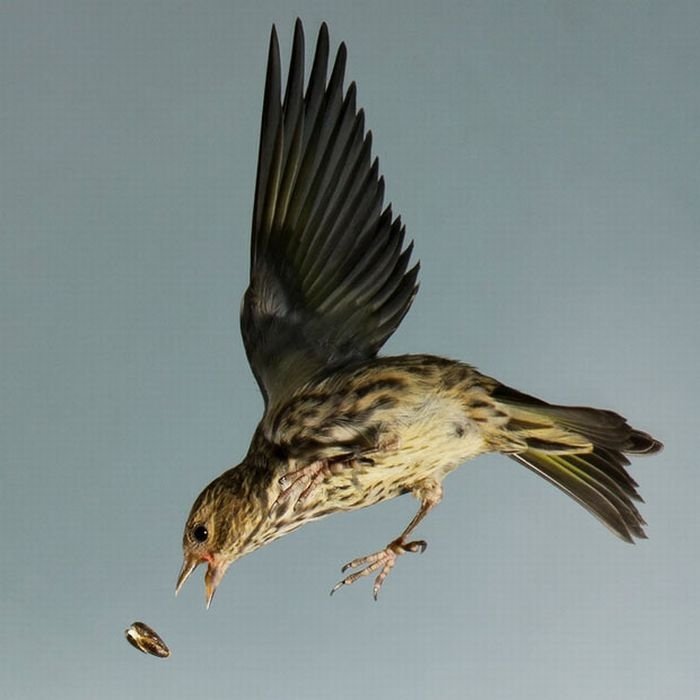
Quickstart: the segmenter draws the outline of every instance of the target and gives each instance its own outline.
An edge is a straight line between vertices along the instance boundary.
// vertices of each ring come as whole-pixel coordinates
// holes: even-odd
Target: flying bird
[[[405,227],[384,200],[384,186],[363,111],[357,108],[355,83],[343,87],[347,48],[341,42],[329,74],[329,36],[326,24],[320,27],[310,74],[305,86],[303,27],[297,19],[286,86],[282,95],[280,54],[276,30],[272,28],[265,85],[251,239],[250,280],[241,308],[241,329],[248,360],[264,398],[264,412],[243,462],[214,479],[198,496],[187,519],[183,539],[184,561],[177,582],[177,591],[199,564],[206,564],[205,584],[207,608],[230,563],[307,523],[333,513],[363,508],[410,492],[419,500],[418,512],[402,532],[380,551],[350,561],[334,590],[374,574],[374,598],[401,554],[424,551],[426,542],[409,538],[418,524],[442,498],[444,477],[464,462],[483,453],[500,452],[549,481],[588,510],[624,541],[645,537],[636,483],[627,471],[628,455],[657,453],[663,445],[613,411],[550,404],[510,388],[465,363],[428,355],[378,356],[378,351],[401,323],[417,291],[418,264],[411,265],[413,243],[405,245]]]

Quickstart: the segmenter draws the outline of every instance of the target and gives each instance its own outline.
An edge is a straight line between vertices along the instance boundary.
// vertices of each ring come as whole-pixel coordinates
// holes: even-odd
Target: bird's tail
[[[633,429],[623,417],[611,411],[582,407],[573,407],[552,405],[501,385],[491,394],[509,418],[505,430],[513,445],[509,456],[549,481],[577,501],[625,541],[632,542],[634,537],[646,538],[643,528],[645,522],[634,503],[643,501],[637,490],[637,484],[626,469],[630,462],[625,455],[652,454],[662,450],[662,444],[647,433]]]

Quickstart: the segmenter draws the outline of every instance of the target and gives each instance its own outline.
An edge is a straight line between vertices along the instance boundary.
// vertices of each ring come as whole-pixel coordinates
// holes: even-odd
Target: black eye
[[[208,531],[205,526],[200,524],[200,525],[195,526],[192,532],[194,539],[199,542],[202,543],[206,541],[208,537]]]

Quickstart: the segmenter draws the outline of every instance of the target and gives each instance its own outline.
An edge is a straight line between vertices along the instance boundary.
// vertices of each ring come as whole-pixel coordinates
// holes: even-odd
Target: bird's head
[[[205,584],[206,603],[208,608],[216,590],[230,564],[244,554],[257,547],[251,541],[250,535],[258,528],[261,519],[260,509],[255,507],[256,499],[251,499],[241,478],[243,472],[242,465],[223,474],[211,483],[202,491],[193,504],[185,526],[182,543],[184,560],[176,585],[176,593],[199,564],[206,563]]]

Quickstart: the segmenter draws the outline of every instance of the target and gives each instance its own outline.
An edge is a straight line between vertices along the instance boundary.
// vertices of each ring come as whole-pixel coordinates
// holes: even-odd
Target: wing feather
[[[397,327],[410,306],[417,289],[418,264],[408,269],[414,245],[404,247],[405,229],[390,207],[384,207],[384,183],[377,160],[371,158],[372,136],[365,128],[365,113],[357,107],[356,83],[343,87],[347,55],[344,43],[339,46],[328,80],[329,40],[326,24],[321,25],[307,86],[304,93],[304,35],[301,21],[296,22],[288,76],[283,100],[280,55],[276,29],[272,28],[264,96],[252,230],[250,283],[242,304],[241,329],[249,361],[268,405],[284,399],[302,384],[342,366],[372,358]]]

